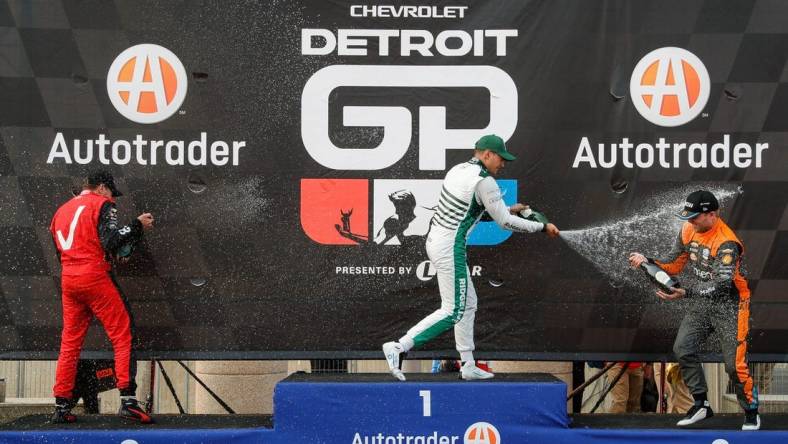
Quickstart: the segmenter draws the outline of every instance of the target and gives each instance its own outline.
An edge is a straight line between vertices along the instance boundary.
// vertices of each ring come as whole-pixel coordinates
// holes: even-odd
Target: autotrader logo
[[[682,125],[692,120],[702,112],[708,100],[710,91],[710,78],[702,61],[692,53],[684,49],[675,47],[663,47],[650,52],[639,61],[634,70],[630,82],[630,96],[638,112],[647,120],[657,125],[671,127]]]
[[[115,59],[110,67],[107,78],[107,89],[110,100],[119,113],[130,120],[138,123],[149,124],[160,122],[168,118],[178,110],[185,99],[187,88],[187,75],[182,63],[171,51],[161,46],[153,44],[141,44],[126,49]]]
[[[468,427],[464,435],[464,444],[501,444],[501,439],[498,430],[491,424],[484,422],[477,422]]]

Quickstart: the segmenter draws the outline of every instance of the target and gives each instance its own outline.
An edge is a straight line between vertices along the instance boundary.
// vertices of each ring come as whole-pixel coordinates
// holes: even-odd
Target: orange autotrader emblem
[[[107,80],[107,89],[110,100],[120,114],[132,121],[147,124],[160,122],[168,118],[178,110],[186,96],[187,86],[187,77],[185,69],[176,55],[162,46],[151,44],[141,44],[126,49],[114,60],[109,70]]]
[[[496,428],[491,424],[484,422],[477,422],[468,427],[464,435],[464,444],[501,444],[501,439],[500,434]]]
[[[654,124],[667,127],[675,127],[689,122],[702,112],[708,100],[710,91],[710,78],[704,65],[698,57],[685,49],[673,47],[664,47],[650,52],[639,61],[634,70],[630,82],[630,96],[635,107],[642,116]]]

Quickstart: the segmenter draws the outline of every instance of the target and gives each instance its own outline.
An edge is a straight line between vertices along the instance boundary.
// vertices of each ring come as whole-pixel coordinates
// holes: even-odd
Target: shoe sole
[[[151,424],[155,423],[152,419],[145,421],[140,419],[140,418],[122,415],[119,415],[120,418],[142,424]]]
[[[122,413],[118,413],[120,417],[127,420],[132,421],[143,424],[150,424],[154,423],[153,418],[148,415],[144,411],[138,410],[140,415],[145,415],[144,417],[140,416],[133,415],[129,415]]]
[[[697,423],[710,418],[713,417],[713,412],[707,412],[706,416],[702,418],[689,422],[683,422],[686,420],[681,420],[677,422],[677,426],[681,427],[685,427],[690,425],[697,424]]]
[[[755,431],[760,430],[761,426],[761,422],[759,417],[756,425],[746,425],[748,424],[743,425],[741,430],[744,431]]]
[[[401,381],[405,381],[406,379],[399,367],[399,364],[401,364],[401,360],[397,358],[397,364],[393,363],[393,359],[389,359],[389,354],[387,351],[387,344],[383,344],[382,350],[387,363],[390,369],[390,373],[397,379]],[[396,349],[392,351],[392,355],[397,352]]]
[[[52,424],[71,424],[77,422],[78,418],[74,415],[70,413],[71,420],[66,419],[66,417],[61,416],[56,418],[54,415],[50,418],[48,422]]]
[[[483,380],[492,379],[494,378],[494,374],[489,375],[491,376],[483,376],[477,377],[473,376],[467,377],[465,375],[461,375],[461,379],[464,380]]]

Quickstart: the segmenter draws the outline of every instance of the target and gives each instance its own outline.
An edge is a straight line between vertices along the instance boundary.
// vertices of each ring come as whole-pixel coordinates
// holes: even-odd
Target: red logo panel
[[[314,241],[322,244],[333,245],[355,245],[368,241],[369,237],[369,187],[367,179],[301,179],[301,201],[300,218],[303,232]]]

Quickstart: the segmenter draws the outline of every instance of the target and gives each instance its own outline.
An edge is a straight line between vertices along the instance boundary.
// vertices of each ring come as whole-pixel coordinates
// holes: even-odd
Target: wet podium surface
[[[679,427],[675,424],[685,415],[674,414],[640,413],[641,414],[576,414],[570,415],[571,421],[570,428],[607,429],[665,429],[688,430],[740,430],[744,420],[744,413],[734,414],[729,413],[723,414],[716,413],[712,417],[687,427]],[[760,430],[788,430],[788,414],[783,413],[761,414],[762,425]]]
[[[90,415],[77,415],[77,423],[67,424],[53,424],[49,422],[50,415],[37,414],[24,416],[10,422],[0,425],[0,430],[96,430],[119,429],[211,429],[234,428],[273,428],[273,415],[189,415],[167,414],[154,415],[155,424],[142,424],[110,414]]]

